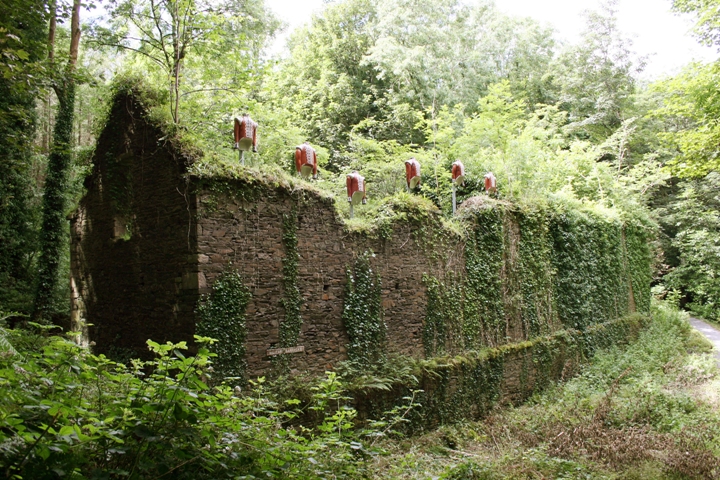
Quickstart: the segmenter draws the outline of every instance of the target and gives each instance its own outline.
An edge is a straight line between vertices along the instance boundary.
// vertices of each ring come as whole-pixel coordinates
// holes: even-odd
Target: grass
[[[498,409],[484,421],[444,427],[421,437],[389,441],[384,446],[386,453],[375,460],[370,477],[378,478],[499,479],[553,478],[576,479],[657,479],[716,478],[720,473],[720,389],[715,358],[711,354],[712,346],[694,333],[684,315],[662,304],[653,306],[653,322],[636,343],[624,348],[612,348],[598,353],[580,375],[564,384],[558,384],[535,396],[523,406]]]

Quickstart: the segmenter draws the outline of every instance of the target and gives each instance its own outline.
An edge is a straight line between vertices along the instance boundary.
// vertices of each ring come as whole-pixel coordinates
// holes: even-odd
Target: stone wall
[[[428,290],[424,279],[431,277],[443,284],[437,294],[447,295],[449,284],[459,286],[457,292],[467,291],[467,252],[490,248],[477,240],[474,247],[466,248],[467,237],[482,238],[492,218],[497,218],[500,238],[490,255],[497,263],[498,283],[490,283],[482,298],[459,295],[441,302],[457,302],[462,307],[443,311],[443,348],[434,348],[432,354],[460,354],[466,351],[521,342],[568,327],[579,328],[621,317],[634,310],[633,294],[629,287],[629,272],[625,264],[622,224],[597,218],[580,219],[582,230],[604,240],[590,245],[573,245],[574,241],[585,241],[587,236],[571,237],[575,222],[566,227],[564,218],[537,211],[530,221],[510,204],[477,199],[459,214],[470,234],[464,238],[444,226],[439,211],[408,211],[380,234],[357,233],[337,218],[332,199],[324,197],[308,186],[283,184],[259,177],[197,180],[198,283],[202,294],[209,293],[216,276],[227,268],[237,268],[253,295],[247,310],[246,357],[249,377],[271,373],[274,359],[267,352],[279,346],[279,327],[284,318],[283,259],[287,254],[282,241],[284,220],[296,221],[299,258],[298,285],[303,299],[301,308],[302,326],[297,345],[304,349],[289,356],[291,371],[321,373],[347,358],[348,335],[341,321],[346,292],[347,271],[357,256],[371,250],[375,255],[370,262],[382,281],[382,304],[387,333],[386,353],[423,357],[427,354],[424,333],[428,304]],[[488,329],[471,341],[463,340],[463,319],[447,318],[452,310],[468,316],[470,297],[490,305],[480,307],[479,329]],[[565,297],[558,294],[569,279],[590,279],[587,284],[571,286],[581,296],[595,295],[606,300],[594,303],[589,296],[578,317],[573,316],[580,310],[567,308]],[[557,256],[552,252],[567,244],[579,251]],[[593,247],[613,251],[609,254],[593,251]],[[599,265],[595,258],[605,259],[609,265]],[[540,249],[526,253],[529,244]],[[556,240],[550,231],[561,232]],[[573,305],[583,300],[572,297]]]
[[[592,357],[597,349],[634,342],[651,320],[646,316],[636,314],[596,325],[583,331],[562,330],[550,335],[479,352],[470,352],[464,356],[440,358],[420,371],[414,372],[419,381],[413,385],[395,384],[389,389],[366,388],[352,393],[360,421],[379,418],[394,407],[408,404],[408,398],[414,398],[420,406],[411,410],[406,427],[411,431],[430,430],[440,425],[466,420],[478,420],[487,415],[495,405],[517,405],[555,381],[568,378],[576,373],[584,359]]]
[[[201,293],[207,293],[217,275],[230,266],[239,270],[253,294],[247,310],[247,359],[249,376],[264,374],[271,370],[272,363],[266,352],[278,343],[280,321],[284,319],[282,261],[286,254],[282,243],[283,217],[296,211],[298,250],[300,256],[298,282],[303,300],[301,314],[303,322],[298,344],[304,347],[304,352],[291,355],[292,370],[322,373],[346,358],[347,335],[341,320],[348,268],[356,256],[370,250],[375,254],[372,263],[382,279],[382,302],[387,330],[387,351],[392,354],[404,354],[418,357],[423,355],[422,331],[426,302],[423,274],[429,273],[442,278],[450,272],[460,275],[464,267],[462,241],[457,237],[440,244],[431,244],[426,236],[418,235],[411,222],[397,222],[386,240],[352,232],[336,217],[333,201],[309,191],[293,191],[283,188],[265,189],[255,198],[245,200],[231,193],[249,189],[246,182],[239,180],[225,184],[225,194],[210,194],[208,186],[198,197],[198,216],[197,231]],[[442,229],[437,217],[426,228]]]
[[[191,208],[196,202],[183,177],[186,160],[170,145],[160,139],[166,136],[148,121],[144,109],[134,97],[121,95],[115,98],[109,123],[100,137],[94,154],[92,174],[85,181],[87,192],[71,221],[71,243],[73,319],[75,330],[85,330],[99,353],[111,353],[118,358],[147,355],[146,339],[176,341],[192,339],[194,328],[194,309],[198,299],[196,267],[196,251],[194,215]]]

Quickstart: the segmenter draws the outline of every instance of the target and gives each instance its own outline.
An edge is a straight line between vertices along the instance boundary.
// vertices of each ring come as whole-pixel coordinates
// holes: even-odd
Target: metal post
[[[239,150],[239,153],[241,165],[245,165],[244,155],[244,151],[243,150]]]
[[[453,216],[456,212],[456,183],[454,179],[452,182],[452,200],[453,212]]]
[[[354,208],[352,203],[350,203],[350,218],[351,220],[354,216]]]

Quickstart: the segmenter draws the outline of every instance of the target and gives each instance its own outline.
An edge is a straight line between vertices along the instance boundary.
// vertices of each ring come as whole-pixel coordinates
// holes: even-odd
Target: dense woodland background
[[[671,296],[699,314],[717,319],[720,294],[720,176],[719,172],[720,102],[716,86],[720,70],[717,64],[690,64],[678,75],[648,84],[638,80],[644,61],[633,53],[632,41],[618,29],[614,2],[586,15],[584,33],[577,45],[557,42],[553,32],[530,19],[502,15],[490,1],[469,6],[457,1],[353,0],[332,3],[307,26],[292,33],[287,59],[273,59],[263,53],[282,26],[261,0],[115,0],[87,3],[89,15],[73,30],[73,11],[79,16],[79,1],[1,0],[0,33],[0,308],[39,317],[63,319],[68,313],[68,227],[65,218],[81,197],[96,134],[104,125],[109,99],[116,89],[142,83],[153,95],[154,115],[176,135],[203,152],[204,157],[191,168],[198,174],[238,169],[236,153],[231,150],[231,117],[248,110],[260,125],[260,152],[249,157],[251,168],[291,174],[293,146],[308,140],[320,151],[321,174],[317,186],[343,197],[344,174],[356,168],[366,177],[370,202],[352,222],[369,222],[383,213],[383,199],[403,190],[403,161],[413,155],[422,163],[424,181],[420,193],[449,214],[450,163],[462,159],[469,174],[467,185],[459,190],[460,201],[481,191],[481,176],[492,170],[498,178],[500,197],[522,203],[539,203],[549,199],[593,205],[600,210],[641,213],[659,224],[655,292]],[[712,45],[720,43],[716,0],[675,0],[674,10],[696,15],[698,41]],[[341,215],[347,215],[345,202],[337,202]]]

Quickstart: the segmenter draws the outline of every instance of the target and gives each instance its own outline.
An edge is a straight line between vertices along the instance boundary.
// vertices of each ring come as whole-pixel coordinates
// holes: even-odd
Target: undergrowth
[[[374,378],[360,371],[340,371],[295,387],[303,396],[293,396],[291,381],[283,392],[259,379],[245,389],[212,384],[212,339],[196,337],[199,347],[196,356],[185,356],[186,345],[147,342],[156,359],[146,362],[135,360],[128,366],[91,353],[67,337],[51,335],[49,328],[30,324],[36,331],[1,329],[0,361],[0,466],[6,478],[196,478],[436,478],[455,479],[532,478],[716,478],[720,470],[720,421],[715,362],[706,343],[695,337],[683,315],[662,305],[653,306],[654,320],[633,345],[596,351],[593,361],[574,379],[533,396],[526,405],[515,408],[495,407],[483,421],[449,424],[423,436],[407,438],[400,433],[416,409],[423,409],[423,392],[412,389],[402,403],[361,422],[351,400],[352,392],[365,389],[390,390],[393,382],[383,383],[381,376],[401,376],[410,383],[420,374],[410,365]]]
[[[213,386],[213,339],[196,336],[197,355],[187,356],[185,342],[160,344],[148,340],[148,347],[156,357],[150,361],[131,360],[130,365],[115,362],[102,355],[96,356],[74,342],[74,338],[53,334],[52,328],[31,323],[31,330],[0,329],[0,476],[15,479],[154,479],[355,478],[362,477],[368,460],[379,451],[373,446],[379,439],[393,434],[408,410],[416,407],[412,399],[359,429],[355,424],[356,411],[351,407],[346,384],[335,372],[311,381],[307,398],[282,397],[271,390],[262,378],[251,381],[248,388],[223,384]]]
[[[496,409],[486,420],[443,427],[422,437],[389,442],[382,446],[391,452],[374,463],[374,478],[432,478],[455,479],[558,478],[577,479],[594,478],[717,478],[720,473],[720,416],[717,411],[717,368],[708,343],[696,338],[683,314],[657,303],[653,308],[653,322],[633,345],[600,350],[580,375],[564,384],[557,384],[531,398],[527,404],[516,408]]]

